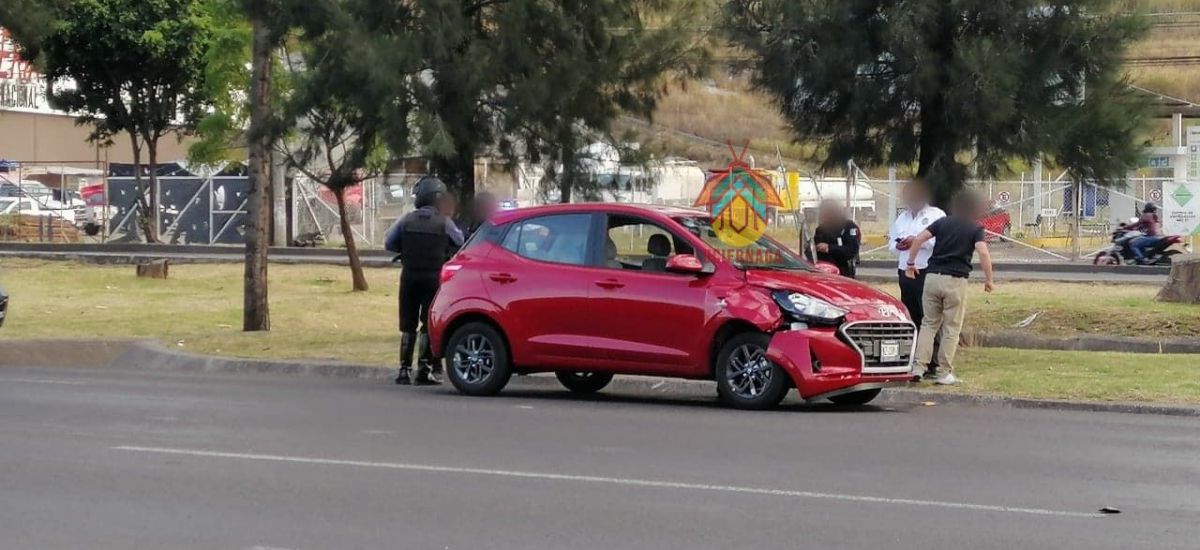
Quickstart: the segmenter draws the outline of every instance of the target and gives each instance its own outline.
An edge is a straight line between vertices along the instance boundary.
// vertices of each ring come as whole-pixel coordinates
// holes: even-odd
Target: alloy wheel
[[[740,398],[753,399],[759,397],[767,388],[771,381],[774,374],[773,366],[766,356],[764,348],[751,344],[745,344],[735,349],[729,359],[729,366],[726,372],[727,381],[731,391]]]
[[[491,343],[485,336],[478,334],[473,334],[466,337],[457,347],[452,358],[452,365],[461,380],[468,384],[479,384],[487,380],[492,374],[495,364],[495,352]]]

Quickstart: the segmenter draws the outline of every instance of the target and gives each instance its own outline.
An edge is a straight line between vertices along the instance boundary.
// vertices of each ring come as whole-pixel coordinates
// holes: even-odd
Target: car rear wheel
[[[784,398],[789,388],[787,374],[766,357],[770,336],[760,333],[745,333],[734,337],[725,344],[719,354],[715,370],[719,397],[728,404],[739,409],[760,410],[773,408]]]
[[[507,384],[512,375],[512,367],[510,363],[506,342],[498,331],[488,323],[472,322],[461,327],[452,334],[445,351],[447,367],[447,376],[454,387],[463,394],[475,396],[490,396],[499,393]]]
[[[583,394],[589,394],[597,392],[606,387],[613,380],[613,374],[609,373],[579,372],[556,372],[556,376],[560,383],[567,389],[574,393]]]
[[[859,391],[830,397],[829,400],[834,403],[840,405],[859,406],[864,405],[870,402],[880,395],[882,389],[877,388],[875,389]]]

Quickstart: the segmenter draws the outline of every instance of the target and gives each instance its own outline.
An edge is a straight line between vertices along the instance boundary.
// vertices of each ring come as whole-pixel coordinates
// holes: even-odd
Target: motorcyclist
[[[441,367],[433,362],[428,340],[429,308],[438,289],[441,268],[464,241],[462,233],[442,208],[448,205],[450,196],[444,183],[436,177],[426,176],[417,181],[413,191],[416,209],[403,217],[388,231],[385,242],[386,249],[397,254],[402,265],[399,298],[400,305],[399,314],[401,337],[399,370],[396,384],[434,385],[441,384]],[[418,349],[420,358],[415,379],[411,376],[414,348]]]
[[[1136,231],[1143,234],[1131,241],[1130,246],[1138,264],[1147,263],[1146,252],[1161,240],[1161,224],[1158,212],[1158,207],[1152,202],[1146,202],[1138,222],[1129,227],[1129,231]]]

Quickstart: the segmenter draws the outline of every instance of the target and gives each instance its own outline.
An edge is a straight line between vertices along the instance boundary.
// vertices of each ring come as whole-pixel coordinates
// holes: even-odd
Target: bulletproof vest
[[[447,260],[450,238],[446,231],[446,218],[433,209],[423,208],[410,213],[406,216],[401,241],[401,261],[404,269],[416,271],[439,271]]]

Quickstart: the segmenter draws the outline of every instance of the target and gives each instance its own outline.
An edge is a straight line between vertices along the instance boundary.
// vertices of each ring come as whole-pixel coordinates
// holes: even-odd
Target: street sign
[[[1007,204],[1011,200],[1011,196],[1010,192],[1006,191],[1002,191],[998,193],[997,198],[998,203],[1003,204]]]
[[[1161,202],[1163,195],[1161,189],[1156,188],[1149,191],[1149,200],[1156,202]]]
[[[1192,182],[1175,182],[1164,184],[1167,186],[1165,196],[1163,200],[1163,229],[1165,233],[1184,236],[1200,234],[1200,183]]]

